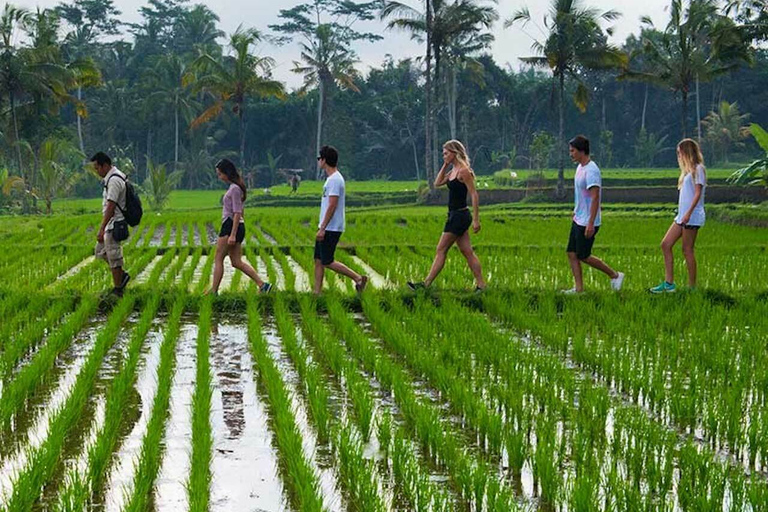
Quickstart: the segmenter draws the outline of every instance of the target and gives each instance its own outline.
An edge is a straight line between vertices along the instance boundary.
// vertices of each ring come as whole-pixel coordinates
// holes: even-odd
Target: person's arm
[[[472,201],[473,215],[473,229],[474,233],[479,232],[481,228],[479,216],[479,195],[476,188],[476,183],[474,174],[469,169],[463,169],[460,176],[462,178],[462,182],[467,186],[469,195],[470,195]]]
[[[440,170],[435,178],[434,186],[439,187],[447,183],[448,179],[448,164],[444,163]]]
[[[229,236],[228,241],[228,245],[232,246],[236,244],[236,236],[242,214],[241,212],[233,212],[233,218],[232,229]]]
[[[97,234],[97,238],[98,242],[103,243],[106,229],[107,225],[114,215],[116,207],[116,203],[111,200],[108,200],[106,210],[103,215],[102,221],[99,230]]]
[[[328,208],[316,235],[316,240],[322,241],[324,238],[327,226],[330,222],[338,206],[339,196],[328,196],[329,203],[328,204]]]
[[[596,185],[591,187],[588,191],[591,197],[590,216],[586,227],[585,234],[586,238],[592,238],[595,232],[595,228],[594,224],[600,207],[600,187]]]

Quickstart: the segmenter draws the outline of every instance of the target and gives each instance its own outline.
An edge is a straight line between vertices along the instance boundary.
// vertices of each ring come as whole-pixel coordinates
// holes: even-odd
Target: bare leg
[[[260,287],[265,283],[260,277],[252,266],[242,260],[242,249],[241,244],[236,244],[229,248],[229,256],[233,267],[243,272]]]
[[[684,231],[682,227],[673,222],[662,240],[660,246],[664,257],[665,273],[665,281],[669,283],[674,283],[674,263],[673,248],[678,239],[682,236]]]
[[[486,284],[483,277],[481,264],[471,245],[469,232],[467,231],[462,236],[457,239],[456,243],[462,253],[466,259],[469,266],[474,276],[476,282],[476,286],[482,289],[486,288]]]
[[[217,241],[215,257],[214,261],[213,280],[212,287],[205,293],[217,293],[223,276],[223,267],[224,259],[228,252],[229,247],[227,243],[228,237],[219,237]]]
[[[440,273],[444,266],[447,253],[450,248],[456,241],[458,237],[451,233],[447,233],[443,232],[437,247],[435,257],[428,275],[424,282],[425,286],[430,286],[435,279]]]
[[[682,251],[686,262],[688,273],[688,281],[690,287],[695,287],[697,280],[697,264],[694,252],[694,247],[698,232],[698,230],[692,229],[682,229]]]
[[[578,258],[575,252],[567,252],[568,257],[574,279],[575,290],[578,292],[583,292],[583,276],[582,271],[581,262]]]
[[[115,289],[121,286],[123,278],[124,274],[122,267],[116,267],[110,269],[112,276]]]
[[[360,284],[362,280],[362,276],[358,274],[339,261],[335,261],[330,264],[324,267],[332,270],[337,273],[348,277],[353,280],[356,284]]]
[[[319,259],[314,259],[314,274],[315,278],[314,293],[316,295],[320,295],[321,293],[323,283],[325,267],[324,267]]]
[[[612,279],[618,277],[618,273],[609,266],[604,262],[598,258],[592,255],[582,261],[586,264],[596,269],[601,271],[607,275]]]

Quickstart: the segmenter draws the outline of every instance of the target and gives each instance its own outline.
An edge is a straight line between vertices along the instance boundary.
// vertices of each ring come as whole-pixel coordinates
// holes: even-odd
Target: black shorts
[[[334,231],[326,231],[323,241],[316,240],[314,251],[314,259],[321,261],[322,265],[328,265],[334,262],[335,250],[342,234],[342,232]]]
[[[679,226],[686,230],[698,230],[702,227],[699,225],[691,225],[689,224],[675,223]]]
[[[233,224],[233,219],[228,217],[223,222],[219,233],[219,237],[228,237],[231,235]],[[236,242],[239,244],[243,242],[245,237],[245,224],[242,222],[240,222],[237,228],[236,235]]]
[[[464,209],[460,210],[455,210],[449,211],[443,231],[445,233],[450,233],[459,236],[463,235],[468,230],[472,223],[472,218],[469,209]]]
[[[574,222],[572,222],[568,245],[566,251],[576,253],[578,259],[583,260],[587,258],[591,255],[592,248],[597,234],[599,230],[599,226],[596,225],[594,235],[590,238],[585,237],[586,226],[581,226]]]

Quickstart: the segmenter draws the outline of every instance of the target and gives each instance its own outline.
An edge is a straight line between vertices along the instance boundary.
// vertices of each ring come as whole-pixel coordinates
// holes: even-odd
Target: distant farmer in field
[[[459,140],[450,140],[443,145],[444,164],[435,179],[435,188],[447,184],[449,192],[448,203],[448,216],[436,250],[436,254],[428,275],[423,282],[407,282],[408,286],[413,290],[429,287],[443,269],[448,251],[455,242],[466,259],[476,281],[476,293],[485,290],[486,284],[483,278],[481,264],[472,247],[469,232],[470,225],[474,233],[478,233],[481,228],[479,217],[479,198],[475,184],[475,177],[465,148]],[[467,203],[468,194],[472,197],[474,218],[470,212]]]
[[[90,159],[96,172],[102,179],[103,192],[102,211],[102,219],[97,235],[97,243],[95,249],[95,256],[107,262],[110,268],[113,280],[113,288],[110,293],[116,296],[121,297],[126,286],[130,279],[130,275],[123,270],[124,262],[121,241],[127,238],[127,227],[124,222],[124,215],[120,208],[125,209],[126,203],[126,175],[112,165],[111,157],[102,152],[98,152]],[[125,227],[125,237],[115,236],[115,224],[121,222]]]
[[[259,293],[267,293],[272,290],[272,285],[262,280],[252,266],[242,260],[242,249],[241,245],[245,238],[244,203],[246,196],[246,186],[234,163],[227,159],[222,159],[216,165],[216,171],[218,179],[227,184],[228,189],[223,198],[222,205],[222,224],[217,241],[212,286],[204,293],[209,294],[217,294],[223,275],[224,259],[228,254],[233,267],[243,272],[258,285]]]
[[[301,181],[299,175],[295,173],[294,173],[290,176],[289,180],[291,188],[291,193],[297,193],[300,182]]]
[[[580,135],[569,141],[569,148],[571,159],[578,164],[574,181],[575,205],[567,251],[568,256],[575,283],[574,287],[562,293],[575,294],[583,292],[582,262],[605,273],[611,280],[611,286],[613,290],[620,290],[624,280],[625,274],[614,270],[601,260],[591,254],[592,248],[601,223],[601,173],[599,167],[590,159],[590,143],[586,137]]]
[[[685,139],[677,145],[677,153],[678,161],[681,172],[678,182],[679,197],[677,214],[661,243],[661,249],[663,254],[665,267],[665,280],[657,286],[650,289],[650,293],[672,293],[676,291],[676,287],[674,283],[674,259],[672,250],[677,241],[682,237],[682,251],[687,264],[689,286],[694,289],[697,278],[697,265],[694,252],[694,247],[698,232],[705,222],[704,200],[706,184],[706,172],[702,153],[697,142],[691,139]]]
[[[357,292],[361,293],[367,285],[368,277],[355,272],[342,263],[334,260],[336,247],[345,228],[345,180],[337,167],[338,163],[338,152],[333,146],[323,146],[317,159],[319,167],[324,170],[327,178],[323,187],[323,194],[314,251],[314,269],[315,279],[314,292],[316,296],[321,293],[325,270],[327,268],[354,281]]]

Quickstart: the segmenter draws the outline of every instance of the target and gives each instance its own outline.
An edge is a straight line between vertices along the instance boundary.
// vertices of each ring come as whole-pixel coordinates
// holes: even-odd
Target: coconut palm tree
[[[681,134],[683,138],[688,136],[689,112],[689,98],[691,93],[698,90],[699,83],[708,81],[725,74],[752,60],[752,50],[749,45],[749,36],[733,20],[722,14],[719,0],[672,0],[669,8],[670,19],[663,31],[657,32],[650,17],[643,17],[642,22],[650,30],[644,31],[644,52],[648,68],[643,70],[627,70],[619,78],[644,81],[668,89],[681,97]],[[698,94],[696,94],[697,120],[701,119]]]
[[[576,81],[576,89],[573,100],[578,109],[585,112],[589,101],[589,92],[580,75],[585,70],[591,70],[623,68],[627,65],[628,57],[619,49],[607,43],[607,38],[600,25],[601,22],[611,22],[620,17],[619,12],[612,10],[603,12],[585,5],[579,0],[551,0],[549,12],[544,19],[544,25],[548,31],[547,39],[543,42],[535,41],[532,47],[537,55],[520,59],[525,63],[550,70],[557,84],[559,117],[558,146],[558,174],[557,195],[563,198],[565,191],[564,175],[565,153],[564,122],[565,97],[564,99],[566,79]],[[505,26],[509,27],[517,23],[531,23],[532,18],[528,9],[522,9],[506,20]]]
[[[487,46],[492,40],[492,36],[482,31],[489,29],[498,16],[494,7],[479,0],[426,0],[423,11],[397,0],[388,0],[380,12],[381,19],[389,19],[388,28],[396,28],[410,32],[413,38],[419,40],[426,39],[426,132],[426,169],[429,186],[433,186],[433,175],[437,168],[437,152],[434,146],[437,142],[437,131],[434,119],[441,96],[439,88],[441,82],[444,60],[451,59],[449,65],[457,65],[462,58]],[[434,59],[434,78],[431,67],[432,59]],[[452,123],[454,131],[456,123]]]
[[[239,28],[230,37],[230,45],[234,54],[217,59],[207,53],[202,55],[193,63],[192,68],[201,74],[193,79],[196,89],[208,92],[214,99],[214,103],[195,119],[190,126],[195,128],[221,114],[226,105],[231,105],[231,111],[238,116],[240,135],[240,165],[245,167],[245,138],[246,134],[245,109],[247,100],[254,97],[284,97],[284,84],[271,78],[271,72],[274,62],[271,58],[257,56],[251,52],[252,47],[261,41],[261,35],[257,30]]]
[[[143,183],[141,188],[146,197],[151,208],[155,211],[161,211],[164,207],[171,193],[180,182],[183,175],[181,170],[175,171],[168,173],[165,166],[154,164],[150,158],[147,158],[147,177]]]
[[[701,123],[705,128],[705,139],[711,143],[715,153],[725,164],[729,163],[730,148],[743,146],[743,141],[750,136],[749,127],[745,124],[750,114],[741,114],[738,104],[722,101],[717,111],[711,111]]]
[[[52,214],[52,201],[56,196],[69,192],[83,174],[79,172],[85,156],[77,147],[68,140],[56,137],[49,137],[43,141],[39,149],[37,160],[38,168],[37,178],[34,188],[34,193],[45,201],[47,214]]]

